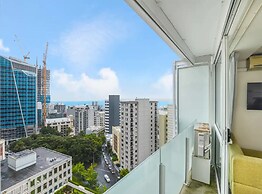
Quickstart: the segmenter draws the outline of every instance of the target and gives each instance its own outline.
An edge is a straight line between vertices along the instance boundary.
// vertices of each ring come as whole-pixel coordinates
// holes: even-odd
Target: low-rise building
[[[1,194],[32,194],[41,193],[46,194],[53,193],[57,190],[64,186],[72,177],[72,157],[55,151],[44,148],[37,148],[33,150],[26,150],[19,152],[10,154],[7,160],[2,161],[1,166]]]
[[[58,118],[50,119],[46,119],[46,121],[45,125],[51,127],[55,129],[59,132],[63,134],[66,134],[68,129],[72,129],[71,135],[74,135],[74,131],[73,118],[71,117],[66,117],[62,118]]]

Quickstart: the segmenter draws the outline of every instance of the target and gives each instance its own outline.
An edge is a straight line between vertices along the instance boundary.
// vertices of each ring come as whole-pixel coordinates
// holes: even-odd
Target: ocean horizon
[[[51,101],[51,104],[63,104],[67,106],[71,106],[86,105],[91,105],[93,101],[94,102],[97,102],[99,106],[100,105],[104,107],[105,103],[105,100],[91,100],[87,101]],[[173,104],[172,100],[160,100],[162,101],[158,101],[158,107],[168,106],[166,105],[170,104]]]

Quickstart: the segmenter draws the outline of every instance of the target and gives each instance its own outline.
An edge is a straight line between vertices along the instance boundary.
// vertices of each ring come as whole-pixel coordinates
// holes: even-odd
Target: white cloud
[[[9,48],[4,46],[3,41],[4,40],[0,39],[0,51],[8,52],[11,50]]]
[[[53,48],[55,53],[62,57],[71,64],[76,65],[89,65],[96,62],[105,55],[108,50],[110,50],[112,43],[116,41],[125,36],[126,32],[125,25],[116,19],[112,19],[109,17],[100,17],[91,21],[79,23],[76,25],[69,31],[65,33],[61,36],[58,44]]]
[[[173,92],[173,74],[171,73],[167,73],[160,77],[153,85],[154,92],[157,97],[160,98],[172,98]]]
[[[54,100],[69,101],[67,100],[82,101],[94,99],[104,99],[110,94],[116,94],[120,92],[119,83],[118,78],[115,72],[109,68],[103,68],[98,72],[99,78],[90,78],[87,74],[83,73],[77,78],[70,74],[65,72],[64,69],[56,70],[53,71],[52,76],[53,87],[52,94],[52,99]]]

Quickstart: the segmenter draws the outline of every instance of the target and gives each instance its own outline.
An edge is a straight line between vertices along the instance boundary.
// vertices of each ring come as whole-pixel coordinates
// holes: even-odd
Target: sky
[[[47,68],[51,70],[51,97],[52,101],[75,101],[102,100],[108,98],[108,94],[120,94],[122,99],[147,98],[162,100],[168,100],[172,99],[172,73],[174,61],[180,59],[173,51],[123,0],[77,0],[73,1],[55,0],[47,0],[43,1],[35,0],[0,0],[0,55],[7,56],[11,56],[22,59],[26,53],[30,52],[30,58],[29,63],[34,64],[38,61],[38,65],[42,65],[43,55],[45,50],[46,42],[48,42]]]

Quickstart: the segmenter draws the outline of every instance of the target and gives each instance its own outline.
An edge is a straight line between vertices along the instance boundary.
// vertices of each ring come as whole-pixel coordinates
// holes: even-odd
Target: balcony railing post
[[[184,167],[185,171],[185,177],[184,184],[187,185],[188,185],[187,180],[188,182],[188,176],[189,166],[188,162],[189,164],[189,151],[190,153],[189,148],[189,138],[185,138],[185,169]]]
[[[159,165],[159,194],[165,194],[165,167],[161,162]]]

